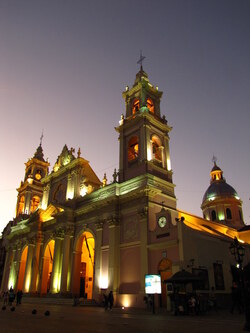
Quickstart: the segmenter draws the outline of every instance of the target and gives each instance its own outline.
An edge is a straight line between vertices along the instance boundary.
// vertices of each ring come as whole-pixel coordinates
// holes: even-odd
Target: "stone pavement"
[[[243,332],[244,319],[244,315],[236,314],[232,315],[227,311],[220,310],[220,311],[200,316],[174,316],[170,313],[160,312],[153,314],[143,309],[127,309],[115,308],[111,311],[106,311],[100,307],[90,307],[80,306],[74,307],[69,304],[62,305],[31,302],[23,298],[23,304],[17,306],[13,312],[9,306],[4,311],[1,304],[0,313],[0,333],[23,333],[50,333],[58,332],[62,333],[66,332],[75,333],[81,332],[88,333],[111,333],[115,332],[122,333],[195,333],[234,333]],[[49,316],[45,316],[45,311],[50,311]],[[35,308],[37,313],[31,314]]]

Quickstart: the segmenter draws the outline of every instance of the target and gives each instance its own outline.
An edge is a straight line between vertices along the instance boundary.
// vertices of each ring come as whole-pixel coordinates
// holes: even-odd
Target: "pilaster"
[[[51,293],[58,293],[60,290],[60,286],[61,278],[60,280],[61,275],[62,261],[62,241],[64,237],[64,230],[60,228],[59,228],[55,231],[54,235],[55,241],[54,255],[53,264],[51,283],[50,290]]]
[[[73,237],[73,233],[74,231],[73,227],[69,226],[65,228],[64,232],[65,234],[62,246],[62,254],[63,252],[62,265],[61,283],[61,287],[60,289],[61,293],[66,293],[69,291],[70,281],[70,275],[69,277],[70,271],[70,261],[71,245],[71,241]]]
[[[108,220],[109,228],[109,288],[113,290],[114,293],[117,293],[119,288],[119,276],[120,270],[119,272],[120,252],[120,230],[119,219],[116,217],[112,216],[110,220]]]
[[[34,250],[35,246],[35,239],[33,238],[28,240],[29,244],[28,245],[28,250],[26,264],[24,280],[23,291],[25,292],[29,292],[30,290],[31,277],[33,266],[32,268]]]
[[[99,221],[95,224],[96,228],[96,232],[95,249],[95,273],[94,294],[96,297],[99,293],[100,288],[99,288],[101,269],[102,260],[101,251],[102,242],[103,226],[103,222]]]
[[[30,292],[35,293],[36,293],[38,289],[39,277],[39,266],[41,250],[41,246],[43,241],[43,235],[39,232],[36,237],[36,241],[33,259],[32,262],[33,262],[32,269],[31,283],[30,288]]]
[[[142,212],[139,212],[140,230],[140,253],[141,261],[140,259],[141,264],[140,271],[140,292],[143,293],[145,292],[145,287],[144,289],[145,283],[145,275],[148,274],[148,252],[147,248],[148,242],[148,235],[147,237],[148,231],[148,214],[147,209]]]

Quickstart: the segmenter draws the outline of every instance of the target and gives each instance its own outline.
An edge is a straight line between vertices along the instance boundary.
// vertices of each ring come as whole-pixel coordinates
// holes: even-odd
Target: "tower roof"
[[[33,157],[34,158],[35,158],[41,161],[45,162],[44,157],[43,150],[41,144],[41,142],[37,149]]]
[[[144,80],[149,82],[148,75],[143,69],[142,66],[141,68],[137,74],[136,73],[135,83],[134,81],[134,86],[138,84],[141,80],[142,81],[143,78]]]

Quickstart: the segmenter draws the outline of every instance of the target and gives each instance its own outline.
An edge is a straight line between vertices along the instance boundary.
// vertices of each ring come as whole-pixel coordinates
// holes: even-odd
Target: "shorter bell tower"
[[[16,216],[17,220],[21,219],[27,215],[29,215],[37,209],[40,205],[43,193],[43,186],[40,180],[45,177],[48,173],[49,162],[45,161],[42,147],[41,142],[33,157],[25,163],[25,172],[24,181],[21,181],[20,187],[17,189],[18,193],[17,200],[16,212]]]
[[[125,101],[125,106],[126,110],[125,115],[122,115],[119,125],[116,129],[119,134],[120,148],[119,171],[119,181],[125,181],[134,177],[147,173],[151,173],[172,183],[172,174],[169,149],[169,133],[172,129],[168,124],[165,116],[161,117],[160,106],[162,92],[151,84],[146,73],[141,65],[139,72],[137,73],[132,89],[127,86],[122,95]]]

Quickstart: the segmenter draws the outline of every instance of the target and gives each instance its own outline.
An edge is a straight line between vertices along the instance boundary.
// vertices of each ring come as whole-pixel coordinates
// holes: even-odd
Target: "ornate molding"
[[[21,240],[17,240],[15,244],[15,248],[18,250],[22,248],[22,241]]]
[[[148,206],[144,206],[143,208],[139,208],[138,211],[138,213],[141,219],[144,218],[146,218],[148,215]]]
[[[99,220],[96,222],[95,223],[96,230],[103,230],[104,220]]]
[[[53,236],[54,238],[58,238],[63,239],[65,235],[65,232],[63,228],[60,227],[58,228],[53,232]]]
[[[66,235],[69,236],[73,236],[74,234],[74,227],[72,226],[67,226],[64,228],[64,233],[66,237]]]
[[[36,241],[40,243],[42,243],[44,240],[44,236],[42,232],[41,231],[37,233],[36,237]]]
[[[120,218],[114,215],[111,215],[108,219],[107,221],[109,226],[109,227],[118,226],[120,223]]]
[[[30,245],[35,246],[37,238],[36,237],[35,235],[34,237],[32,237],[27,240],[27,244]]]

